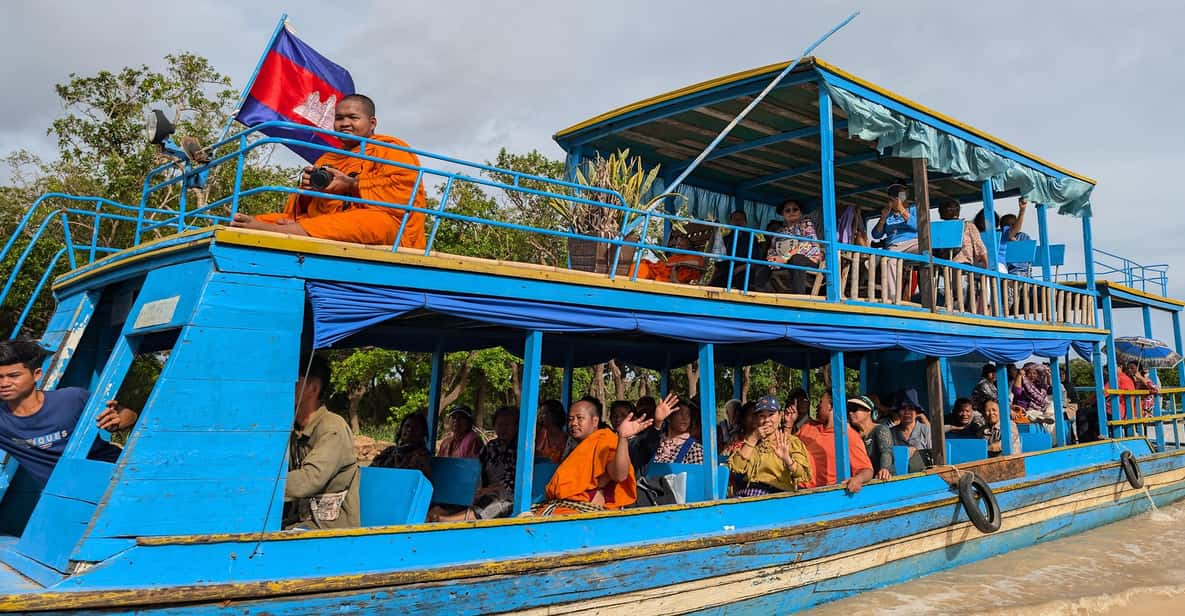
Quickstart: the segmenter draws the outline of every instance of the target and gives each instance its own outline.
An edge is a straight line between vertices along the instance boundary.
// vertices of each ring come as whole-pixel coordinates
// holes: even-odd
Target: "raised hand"
[[[789,436],[783,431],[779,430],[774,433],[773,448],[775,455],[787,465],[787,467],[793,468],[795,463],[790,455]]]
[[[891,478],[891,473],[886,469],[882,469],[876,472],[875,478],[879,480],[887,480]]]
[[[98,427],[109,432],[113,432],[120,429],[121,423],[119,412],[119,403],[115,400],[108,400],[106,407],[99,415],[96,420]]]
[[[668,416],[676,410],[679,402],[679,398],[676,393],[671,392],[656,404],[653,423],[661,425],[662,422],[666,420]]]
[[[634,436],[654,424],[655,420],[642,417],[636,418],[632,412],[621,422],[617,429],[619,436],[623,438],[628,439]]]

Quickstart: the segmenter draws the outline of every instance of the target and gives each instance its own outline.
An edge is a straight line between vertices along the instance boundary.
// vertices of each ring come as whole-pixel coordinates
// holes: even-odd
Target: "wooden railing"
[[[844,246],[840,251],[840,295],[843,300],[877,304],[924,306],[933,305],[939,312],[997,317],[1063,325],[1096,326],[1095,297],[1087,291],[1008,274],[1000,274],[969,266],[938,259],[931,263],[926,257],[861,247]],[[930,303],[922,300],[918,274],[928,267],[933,268]]]

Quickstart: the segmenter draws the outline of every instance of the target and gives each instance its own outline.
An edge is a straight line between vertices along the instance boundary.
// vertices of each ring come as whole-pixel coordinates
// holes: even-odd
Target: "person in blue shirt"
[[[917,204],[908,203],[906,186],[899,184],[895,184],[889,187],[889,197],[871,234],[874,240],[884,240],[886,250],[912,254],[918,254]],[[897,271],[899,260],[893,259],[882,259],[883,274],[882,279],[889,289],[888,297],[889,301],[895,301],[901,291]]]
[[[36,385],[43,373],[40,367],[45,352],[36,341],[28,339],[0,341],[0,449],[8,453],[44,487],[76,429],[78,421],[89,398],[89,392],[81,388],[71,387],[48,391],[39,390]],[[139,415],[111,400],[96,420],[100,428],[110,431],[126,429],[135,423]],[[91,459],[115,463],[121,449],[96,436],[87,456]]]
[[[1007,214],[1000,218],[999,227],[1001,234],[998,252],[998,262],[1002,267],[1005,263],[1007,273],[1031,278],[1031,263],[1026,262],[1020,263],[1006,263],[1006,254],[1008,243],[1012,241],[1032,239],[1022,229],[1028,204],[1027,198],[1021,197],[1018,203],[1018,211],[1017,215]]]

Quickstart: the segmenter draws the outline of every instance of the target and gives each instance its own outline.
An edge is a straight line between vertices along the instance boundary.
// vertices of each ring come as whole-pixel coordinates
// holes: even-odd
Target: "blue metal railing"
[[[1142,264],[1130,259],[1101,249],[1094,248],[1095,278],[1110,280],[1141,291],[1161,295],[1167,295],[1167,280],[1168,264]],[[1075,272],[1057,275],[1057,279],[1063,281],[1086,281],[1085,273]]]
[[[145,233],[180,232],[233,220],[245,198],[264,194],[330,197],[343,202],[418,212],[432,219],[422,254],[431,254],[441,225],[448,221],[486,226],[568,240],[588,240],[609,246],[612,252],[607,276],[616,278],[624,251],[634,250],[627,272],[631,281],[637,278],[644,252],[699,256],[716,261],[717,267],[739,272],[725,277],[724,289],[750,293],[757,268],[771,266],[763,254],[758,254],[757,235],[814,243],[826,254],[827,241],[678,216],[661,209],[630,208],[616,191],[466,161],[416,149],[300,125],[301,130],[362,142],[358,152],[345,152],[321,144],[265,135],[260,131],[272,127],[298,127],[284,122],[267,122],[230,136],[207,149],[216,156],[202,165],[174,161],[151,169],[144,179],[140,203],[135,207],[96,197],[82,197],[57,193],[44,195],[31,206],[0,251],[0,263],[5,263],[20,236],[28,240],[0,295],[0,307],[5,302],[32,249],[57,221],[62,231],[61,248],[53,258],[28,302],[35,302],[49,276],[64,255],[71,269],[91,263],[105,255],[143,243]],[[276,144],[296,145],[321,151],[344,153],[351,157],[413,171],[416,178],[407,203],[388,203],[285,186],[242,187],[246,159],[254,150]],[[488,190],[514,192],[577,206],[605,208],[615,211],[620,223],[616,237],[597,237],[569,230],[545,228],[451,212],[453,191],[463,182]],[[1021,278],[934,258],[839,244],[845,255],[871,255],[884,259],[898,259],[918,267],[941,266],[954,271],[1024,284],[1046,291],[1090,295],[1081,290],[1027,278]],[[657,239],[665,229],[680,228],[689,223],[710,227],[717,233],[732,233],[727,255],[661,245]],[[228,163],[235,166],[233,188],[225,195],[198,207],[191,207],[185,196],[190,181]],[[99,226],[110,223],[135,223],[130,246],[101,246]],[[26,232],[46,202],[54,199],[92,205],[92,210],[62,206],[45,214],[32,233]],[[372,155],[377,147],[397,150],[418,156],[419,166]],[[430,179],[440,182],[439,202],[432,207],[415,205]],[[812,267],[778,263],[777,268],[810,272],[820,277],[841,270],[821,262]],[[181,187],[175,208],[149,206],[154,198],[170,187]],[[91,223],[90,243],[78,243],[70,229],[81,221]],[[392,250],[399,250],[409,216],[403,216]],[[990,314],[970,310],[987,317],[1009,318],[998,300]],[[17,327],[22,326],[31,306],[26,304]],[[837,300],[855,304],[868,303],[841,298]],[[741,237],[747,238],[747,246],[737,245]],[[461,167],[460,171],[448,171],[445,166]]]

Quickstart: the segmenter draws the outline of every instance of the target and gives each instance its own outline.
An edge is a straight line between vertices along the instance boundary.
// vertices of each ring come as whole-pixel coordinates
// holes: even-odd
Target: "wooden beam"
[[[919,253],[927,257],[927,264],[919,272],[919,287],[921,292],[922,304],[933,312],[937,310],[933,297],[933,259],[931,245],[930,209],[928,179],[925,159],[916,157],[913,161],[913,185],[915,201],[917,205],[918,249]]]

